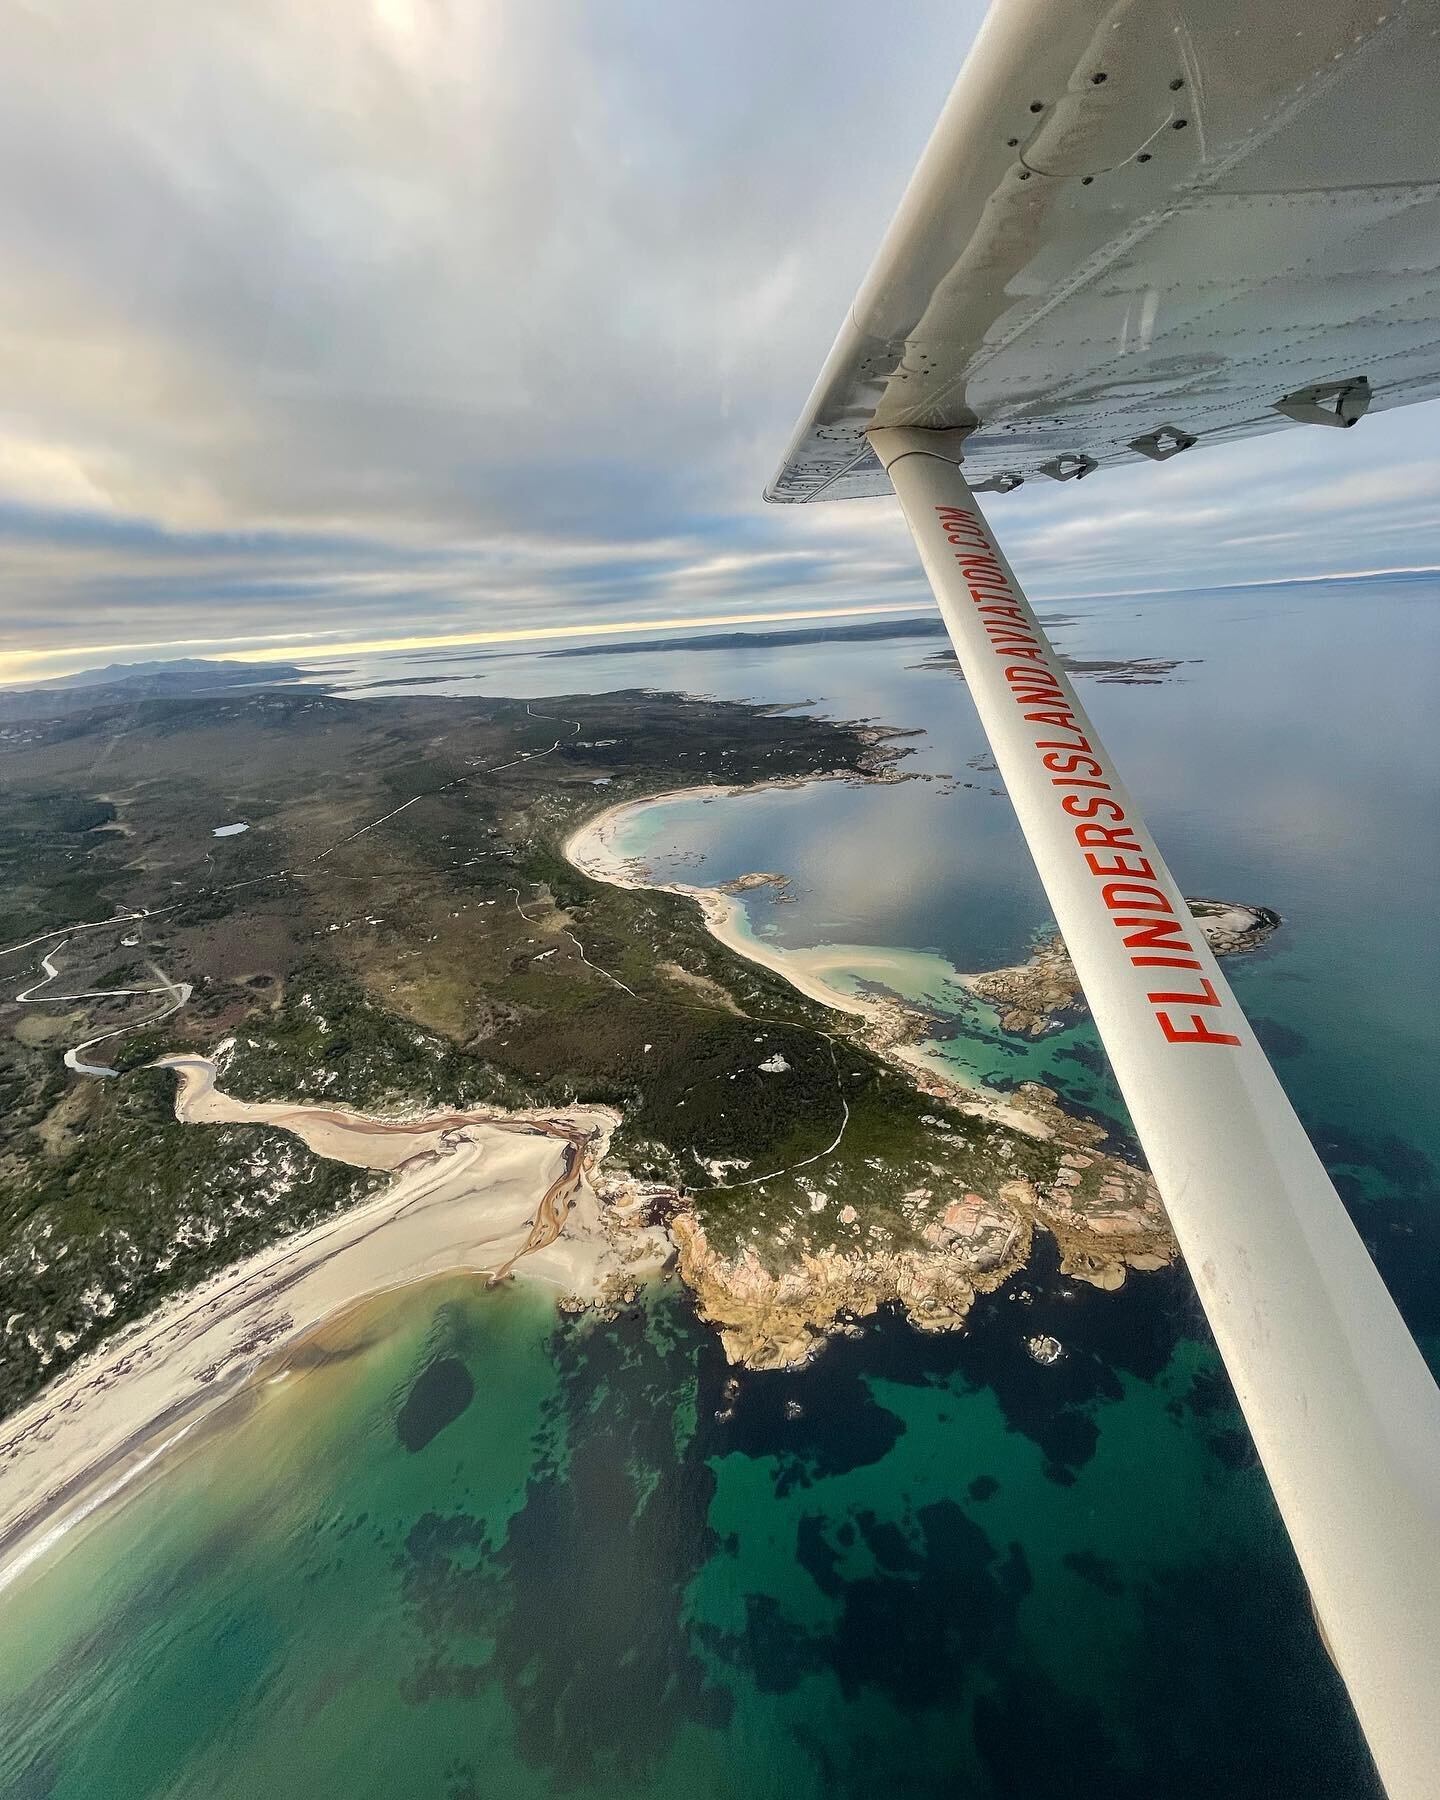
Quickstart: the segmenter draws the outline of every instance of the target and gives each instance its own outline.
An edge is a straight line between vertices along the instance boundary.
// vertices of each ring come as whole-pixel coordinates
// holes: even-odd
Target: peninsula
[[[1037,1229],[1053,1234],[1071,1276],[1107,1288],[1175,1252],[1150,1180],[1041,1091],[1001,1097],[956,1087],[915,1049],[916,1021],[899,1002],[848,993],[739,931],[740,892],[783,883],[774,870],[715,889],[658,890],[613,854],[616,810],[673,792],[731,792],[768,782],[903,780],[892,734],[755,706],[638,692],[545,700],[346,699],[293,688],[206,697],[100,698],[36,719],[3,757],[0,815],[12,868],[0,924],[0,1071],[10,1103],[0,1167],[0,1410],[0,1543],[14,1541],[123,1473],[328,1314],[381,1287],[465,1268],[488,1280],[528,1273],[552,1283],[570,1307],[626,1305],[640,1278],[673,1262],[738,1365],[797,1366],[881,1305],[897,1305],[922,1330],[959,1327],[974,1299],[1024,1267]],[[250,829],[217,840],[214,827],[237,819]]]

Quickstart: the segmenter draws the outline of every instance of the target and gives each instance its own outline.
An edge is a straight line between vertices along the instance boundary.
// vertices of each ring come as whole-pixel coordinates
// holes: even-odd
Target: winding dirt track
[[[0,959],[49,943],[57,953],[78,933],[123,928],[173,913],[188,900],[232,893],[270,881],[304,879],[338,851],[425,799],[452,792],[487,774],[492,774],[553,755],[563,740],[558,737],[544,749],[526,750],[502,762],[480,764],[436,788],[422,790],[398,805],[330,843],[303,862],[230,883],[208,883],[179,894],[158,908],[120,906],[112,918],[77,922],[43,931],[17,943],[0,946]],[[156,1013],[92,1036],[65,1053],[65,1065],[77,1073],[103,1079],[117,1074],[113,1068],[80,1060],[89,1049],[163,1020],[187,1005],[193,989],[189,982],[174,982],[152,964],[152,971],[162,985],[152,989],[121,988],[73,994],[39,996],[37,990],[60,978],[49,954],[42,956],[43,979],[14,995],[18,1004],[52,1004],[109,1000],[142,994],[165,993],[172,1002]],[[583,722],[560,720],[571,726],[570,736],[578,736]],[[527,705],[529,717],[551,719],[551,715],[537,714]]]

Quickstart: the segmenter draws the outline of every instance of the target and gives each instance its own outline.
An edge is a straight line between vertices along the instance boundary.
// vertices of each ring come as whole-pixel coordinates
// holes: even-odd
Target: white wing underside
[[[964,430],[967,478],[1037,477],[1057,458],[1083,456],[1102,466],[1146,460],[1132,443],[1166,427],[1208,445],[1288,424],[1275,403],[1300,391],[1366,376],[1374,409],[1440,396],[1440,7],[1428,0],[996,0],[766,496],[789,503],[891,492],[864,434],[874,425]]]
[[[1309,1584],[1317,1613],[1392,1800],[1434,1800],[1440,1788],[1440,1393],[1334,1190],[1199,933],[967,487],[1078,473],[1272,429],[1296,417],[1335,424],[1440,391],[1440,0],[997,0],[826,365],[768,498],[792,503],[891,492],[889,469],[984,725]],[[1178,956],[1152,953],[1145,917],[1117,920],[1116,905],[1165,914],[1190,935]],[[1192,1008],[1178,1029],[1164,1007]]]

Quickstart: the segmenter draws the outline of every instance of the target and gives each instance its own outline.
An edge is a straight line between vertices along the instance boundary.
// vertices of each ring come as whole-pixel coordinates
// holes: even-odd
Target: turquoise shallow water
[[[1379,1794],[1183,1271],[1133,1279],[1115,1296],[1068,1288],[1044,1251],[1020,1282],[981,1303],[964,1336],[926,1338],[888,1319],[797,1375],[747,1376],[727,1421],[719,1346],[672,1289],[609,1326],[559,1321],[541,1295],[441,1283],[378,1302],[338,1326],[282,1381],[255,1388],[141,1491],[7,1591],[0,1616],[0,1792],[33,1800],[259,1795],[505,1797],[858,1796],[1365,1797]],[[1433,585],[1372,584],[1076,605],[1061,640],[1074,655],[1193,657],[1158,688],[1088,683],[1086,694],[1189,891],[1271,903],[1287,918],[1279,938],[1232,973],[1414,1329],[1440,1347],[1433,1085],[1436,955],[1426,926],[1436,872],[1428,692],[1440,628]],[[827,784],[654,814],[645,848],[691,880],[783,866],[801,896],[789,907],[751,895],[751,928],[791,946],[837,943],[929,953],[923,979],[947,1056],[997,1083],[1038,1075],[1125,1129],[1092,1035],[1081,1026],[1036,1046],[1010,1044],[958,1002],[943,973],[1015,960],[1047,920],[1028,866],[953,672],[920,665],[934,645],[897,642],[650,656],[507,659],[460,670],[454,683],[528,694],[644,683],[818,704],[925,729],[912,767],[937,778],[874,791]],[[1021,1343],[1035,1329],[1060,1336],[1066,1359],[1039,1369]]]
[[[712,1337],[672,1293],[611,1326],[561,1325],[539,1296],[440,1284],[375,1306],[329,1341],[333,1358],[257,1391],[163,1479],[8,1597],[0,1662],[0,1786],[23,1796],[484,1795],[742,1795],[1102,1793],[1266,1793],[1368,1793],[1363,1761],[1224,1394],[1194,1345],[1173,1353],[1163,1307],[1142,1327],[1100,1296],[1043,1297],[1024,1309],[1026,1326],[1060,1324],[1074,1348],[1060,1371],[1038,1370],[1017,1347],[1017,1303],[994,1300],[966,1339],[926,1340],[891,1322],[800,1376],[747,1377],[733,1421],[717,1421],[725,1372]],[[466,1409],[433,1370],[468,1371]]]

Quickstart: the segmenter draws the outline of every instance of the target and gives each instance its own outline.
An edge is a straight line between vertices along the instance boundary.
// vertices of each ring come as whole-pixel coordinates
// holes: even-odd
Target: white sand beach
[[[889,969],[898,980],[924,957],[899,949],[866,947],[859,967],[855,946],[832,945],[787,949],[757,939],[748,929],[746,911],[739,895],[713,886],[656,880],[643,859],[625,855],[619,845],[637,814],[672,803],[752,794],[768,786],[798,786],[790,781],[742,786],[696,786],[614,803],[571,833],[562,848],[568,861],[588,877],[616,886],[670,892],[697,902],[711,936],[737,954],[777,974],[799,992],[823,1006],[862,1019],[870,1047],[898,1065],[924,1090],[939,1094],[966,1111],[1038,1138],[1053,1136],[1053,1125],[1044,1108],[1032,1109],[963,1083],[941,1059],[914,1041],[917,1018],[901,999],[847,989],[834,978],[852,973],[880,984]],[[957,984],[967,980],[959,971],[951,972]]]
[[[391,1184],[371,1200],[267,1248],[152,1312],[61,1376],[0,1428],[0,1588],[73,1523],[86,1519],[269,1359],[362,1298],[447,1273],[495,1274],[518,1257],[518,1272],[570,1294],[593,1296],[610,1273],[658,1265],[669,1246],[643,1243],[639,1259],[622,1261],[601,1227],[599,1206],[588,1178],[606,1151],[617,1116],[605,1108],[576,1106],[534,1114],[449,1113],[408,1120],[376,1118],[335,1107],[241,1102],[216,1089],[214,1064],[201,1056],[166,1059],[178,1075],[177,1118],[200,1127],[215,1123],[269,1124],[292,1132],[319,1155],[391,1174]]]

